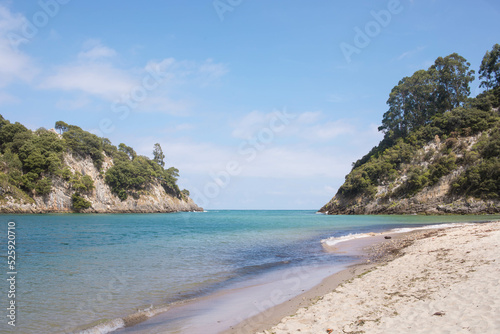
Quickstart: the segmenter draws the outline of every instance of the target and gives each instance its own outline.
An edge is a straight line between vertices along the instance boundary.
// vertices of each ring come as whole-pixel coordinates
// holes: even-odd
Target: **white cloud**
[[[244,159],[240,158],[243,169],[242,176],[250,177],[269,178],[279,178],[298,179],[309,178],[317,176],[328,178],[333,178],[345,174],[351,163],[352,158],[352,153],[339,151],[334,153],[330,150],[320,149],[306,148],[294,146],[280,146],[278,147],[270,147],[257,154],[255,160],[248,162]]]
[[[177,132],[193,130],[196,127],[192,124],[188,123],[180,123],[182,124],[178,124],[173,127],[172,128],[173,131]]]
[[[101,44],[101,42],[96,40],[88,40],[84,45],[85,51],[83,51],[78,54],[78,58],[82,60],[95,60],[105,58],[111,58],[117,55],[116,51],[112,49]]]
[[[22,15],[13,13],[6,7],[0,4],[0,29],[2,32],[11,31],[15,31],[21,29],[26,22],[26,18]]]
[[[343,134],[355,133],[355,129],[353,125],[349,123],[344,120],[339,120],[337,121],[329,122],[322,124],[315,125],[304,129],[302,132],[302,137],[309,140],[316,140],[323,141],[330,140]]]
[[[225,64],[215,63],[212,59],[208,59],[202,62],[198,62],[186,60],[177,60],[173,58],[167,58],[160,61],[151,61],[146,65],[145,69],[150,72],[153,71],[160,73],[166,80],[173,81],[177,84],[185,83],[188,81],[196,82],[203,86],[211,83],[223,76],[229,71]]]
[[[17,80],[28,82],[32,80],[38,71],[31,58],[24,53],[18,50],[20,36],[19,31],[26,22],[26,18],[19,14],[12,13],[9,9],[4,6],[0,5],[0,87],[4,87]]]
[[[326,142],[342,135],[352,135],[357,133],[354,120],[345,119],[341,119],[333,121],[328,121],[326,115],[319,111],[314,112],[305,112],[293,115],[288,120],[280,130],[273,133],[274,137],[278,136],[304,140],[310,142]],[[237,121],[231,124],[233,128],[232,135],[235,138],[249,140],[258,136],[259,132],[265,129],[272,129],[272,120],[277,118],[280,111],[276,111],[269,113],[265,113],[256,110],[245,115]]]
[[[174,166],[181,171],[180,185],[209,199],[207,203],[199,202],[210,207],[227,207],[227,202],[237,207],[252,207],[258,203],[245,203],[244,197],[253,201],[267,189],[275,195],[268,197],[281,203],[277,198],[280,193],[290,194],[290,201],[298,198],[290,193],[290,187],[294,187],[303,197],[312,200],[298,207],[309,208],[322,205],[332,197],[350,169],[352,163],[368,152],[371,147],[377,143],[381,135],[376,131],[377,125],[355,126],[353,121],[345,120],[328,120],[328,116],[320,112],[307,112],[296,114],[284,130],[267,143],[259,143],[261,147],[257,147],[254,140],[250,140],[261,129],[268,126],[273,114],[259,111],[252,111],[233,123],[232,138],[220,143],[197,140],[185,136],[172,140],[172,133],[192,128],[193,124],[181,124],[167,128],[161,134],[165,139],[154,138],[133,147],[143,147],[144,152],[150,152],[153,142],[168,143],[162,146],[168,166]],[[228,164],[236,162],[240,171],[229,175]],[[236,203],[233,199],[236,193],[241,193],[242,186],[245,190]],[[209,188],[219,194],[214,197],[204,193]],[[213,189],[214,183],[220,185],[220,189]],[[192,136],[193,132],[179,135]],[[314,137],[306,131],[313,131]]]
[[[4,92],[0,92],[0,105],[15,103],[19,102],[20,100],[17,98],[16,97]]]
[[[249,139],[253,137],[257,132],[268,125],[270,120],[272,116],[272,113],[267,113],[267,114],[257,110],[255,110],[245,115],[239,120],[232,124],[233,127],[232,136],[236,138],[243,139]]]
[[[200,143],[188,141],[176,141],[178,142],[169,141],[168,145],[162,148],[168,160],[167,165],[173,165],[183,171],[183,173],[188,173],[205,175],[211,171],[216,172],[225,169],[228,162],[234,160],[238,157],[236,153],[236,149],[232,150],[232,148],[220,146],[210,143]]]
[[[90,62],[88,63],[80,63],[72,65],[59,66],[55,70],[55,74],[50,76],[39,86],[44,89],[61,89],[61,90],[82,92],[101,97],[105,99],[112,100],[116,99],[130,91],[135,83],[130,74],[125,71],[115,68],[111,64]]]
[[[148,96],[137,108],[138,111],[145,112],[159,112],[172,115],[179,116],[188,116],[192,103],[186,100],[175,100],[166,96],[161,96],[152,94],[152,96]]]
[[[318,122],[323,117],[322,112],[318,111],[314,112],[306,112],[299,114],[296,121],[294,122],[297,124],[309,124]]]
[[[225,170],[228,163],[235,160],[242,170],[238,177],[275,178],[307,178],[315,176],[332,177],[337,177],[345,172],[349,167],[354,157],[353,152],[337,152],[333,154],[331,150],[304,148],[293,146],[268,146],[261,151],[255,150],[255,158],[249,159],[250,155],[243,155],[238,152],[238,147],[220,146],[209,143],[179,142],[171,142],[163,149],[167,157],[172,157],[172,163],[186,174],[199,174],[208,176]]]
[[[207,60],[199,65],[199,74],[203,76],[206,80],[211,81],[219,78],[223,76],[229,71],[227,67],[225,65],[218,63],[214,63],[212,59],[207,59]]]
[[[113,61],[117,57],[117,52],[96,40],[88,40],[74,62],[53,68],[53,73],[45,78],[39,87],[45,89],[72,91],[98,97],[111,103],[126,104],[136,111],[159,112],[175,115],[187,115],[192,103],[182,97],[180,86],[187,84],[204,85],[218,78],[227,73],[227,68],[222,64],[215,63],[210,59],[199,63],[192,61],[178,61],[173,58],[167,58],[157,61],[151,60],[142,68],[118,68]]]
[[[233,130],[231,134],[234,138],[249,140],[249,139],[254,138],[263,130],[273,130],[273,136],[286,130],[286,128],[290,126],[291,122],[297,118],[297,115],[292,115],[285,110],[277,110],[267,113],[255,110],[245,115],[238,120],[231,123]],[[309,117],[306,115],[305,119]]]
[[[56,104],[56,107],[63,110],[75,110],[80,109],[88,105],[91,101],[87,96],[79,96],[74,99],[63,99],[59,100]]]
[[[274,178],[305,179],[317,176],[328,178],[336,178],[343,177],[350,168],[352,162],[360,158],[374,143],[374,135],[359,136],[360,132],[369,132],[367,131],[357,131],[343,136],[338,142],[327,145],[319,146],[312,142],[300,142],[293,144],[286,142],[271,142],[258,147],[251,141],[243,140],[233,145],[218,145],[211,143],[200,143],[189,141],[169,142],[168,147],[164,149],[174,160],[175,166],[189,174],[206,175],[210,172],[217,173],[225,170],[228,162],[237,161],[242,170],[240,177],[261,178]],[[350,142],[352,137],[358,137],[361,142],[351,146],[342,144],[342,142]]]
[[[102,45],[98,40],[90,40],[84,43],[83,50],[77,56],[77,60],[72,63],[55,67],[50,75],[45,78],[39,87],[43,89],[51,89],[77,92],[99,97],[111,101],[119,98],[123,95],[128,93],[138,82],[129,71],[120,69],[115,66],[107,60],[117,54],[114,50]],[[85,99],[79,96],[78,100],[81,102]],[[79,103],[82,107],[86,104]]]

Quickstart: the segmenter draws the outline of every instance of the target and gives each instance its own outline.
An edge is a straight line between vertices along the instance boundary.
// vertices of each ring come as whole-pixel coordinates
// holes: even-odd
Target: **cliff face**
[[[447,144],[437,138],[414,154],[412,161],[402,165],[398,175],[394,180],[382,182],[376,187],[376,191],[374,195],[363,194],[352,197],[346,197],[339,192],[325,205],[318,211],[330,215],[341,214],[487,214],[500,213],[500,201],[495,199],[481,199],[468,196],[454,195],[452,189],[455,182],[466,170],[468,166],[459,166],[440,178],[436,184],[426,187],[415,193],[409,193],[402,190],[410,176],[409,172],[414,168],[425,169],[442,156]],[[453,150],[454,155],[456,151],[456,159],[464,159],[464,155],[470,152],[481,136],[459,137],[454,147],[460,147],[462,150]]]
[[[204,211],[199,207],[188,197],[180,198],[167,193],[159,183],[153,183],[142,190],[135,193],[123,201],[113,194],[109,186],[105,183],[104,176],[105,171],[114,165],[111,158],[105,157],[101,173],[96,169],[91,158],[83,158],[66,153],[64,157],[64,164],[68,166],[73,173],[77,172],[91,177],[94,183],[94,189],[87,193],[82,193],[81,196],[92,203],[91,207],[80,212],[89,213],[144,213],[190,211]],[[67,181],[56,176],[52,181],[52,190],[49,194],[42,196],[19,196],[19,194],[8,189],[2,189],[5,200],[0,205],[0,212],[7,213],[58,213],[73,212],[71,195],[75,192]]]

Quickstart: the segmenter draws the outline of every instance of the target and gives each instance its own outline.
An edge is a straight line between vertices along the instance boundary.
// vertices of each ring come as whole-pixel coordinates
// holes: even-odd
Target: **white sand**
[[[340,286],[309,307],[299,309],[295,315],[284,318],[279,324],[265,333],[413,333],[500,333],[500,222],[496,222],[441,230],[434,237],[418,240],[411,246],[403,250],[404,255]]]

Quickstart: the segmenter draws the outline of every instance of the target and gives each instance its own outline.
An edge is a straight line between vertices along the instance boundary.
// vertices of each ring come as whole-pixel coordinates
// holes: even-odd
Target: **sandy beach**
[[[258,333],[431,333],[500,333],[500,222],[495,222],[413,233],[410,238],[399,239],[400,245],[390,246],[399,242],[393,239],[386,241],[384,245],[371,248],[372,264],[355,268],[345,271],[344,275],[356,276],[339,284],[339,277],[326,281],[315,291],[310,291],[308,297],[300,296],[293,306],[286,303],[266,313],[273,315],[263,322],[253,326],[262,326],[281,313],[290,312],[278,324]],[[245,333],[253,327],[251,319],[243,326],[233,328],[233,332]],[[319,292],[323,293],[318,297],[313,296]]]

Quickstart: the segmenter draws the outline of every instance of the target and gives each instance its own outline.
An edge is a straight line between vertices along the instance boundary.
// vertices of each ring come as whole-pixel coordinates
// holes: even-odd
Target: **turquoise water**
[[[354,257],[324,253],[319,240],[330,237],[372,231],[382,231],[398,227],[454,222],[499,220],[500,216],[328,216],[316,214],[312,211],[213,211],[205,213],[81,215],[0,215],[2,271],[7,278],[7,223],[13,220],[16,224],[17,277],[16,286],[17,324],[15,329],[7,325],[6,317],[2,314],[1,333],[66,333],[74,331],[76,327],[102,320],[125,316],[152,305],[157,306],[203,295],[223,289],[230,283],[247,281],[275,270],[294,267],[313,262],[325,265],[352,262]],[[1,309],[6,311],[8,286],[6,280],[2,278],[0,286],[2,304]]]

